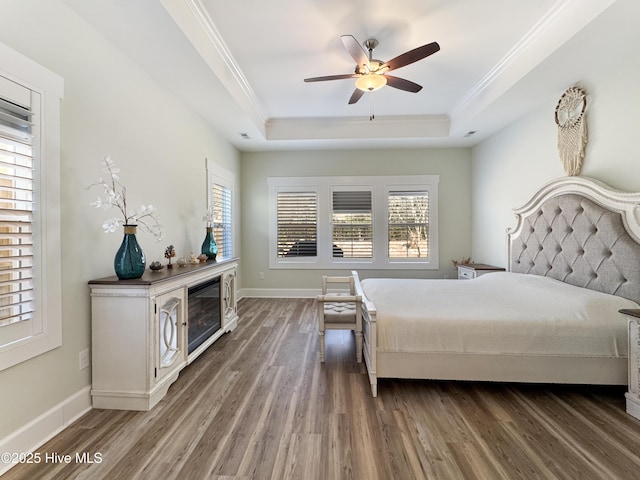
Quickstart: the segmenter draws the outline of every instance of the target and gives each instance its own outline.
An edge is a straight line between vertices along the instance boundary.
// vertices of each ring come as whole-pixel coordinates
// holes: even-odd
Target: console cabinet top
[[[171,268],[164,267],[161,270],[153,271],[147,268],[141,278],[135,279],[120,280],[116,275],[88,281],[89,285],[131,286],[149,286],[177,279],[181,277],[200,273],[205,274],[207,270],[211,270],[222,267],[228,266],[232,266],[238,262],[238,258],[232,258],[219,261],[211,261],[195,264],[188,264],[184,266],[175,265]]]

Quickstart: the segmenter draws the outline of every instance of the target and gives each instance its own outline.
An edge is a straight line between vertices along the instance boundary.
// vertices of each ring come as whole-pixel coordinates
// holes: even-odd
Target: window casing
[[[59,101],[62,96],[63,82],[61,78],[0,43],[0,371],[62,345],[60,207],[59,143],[60,139]]]
[[[269,195],[270,241],[269,248],[270,268],[313,268],[438,269],[437,218],[437,191],[439,177],[435,175],[417,175],[413,176],[313,177],[269,177],[268,182]]]
[[[234,175],[230,172],[218,166],[207,160],[208,185],[207,192],[207,204],[212,209],[213,225],[212,223],[214,238],[218,247],[218,259],[228,259],[233,257],[233,191]]]

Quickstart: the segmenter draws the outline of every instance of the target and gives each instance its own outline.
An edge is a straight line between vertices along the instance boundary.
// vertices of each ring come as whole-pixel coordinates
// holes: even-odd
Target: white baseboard
[[[0,440],[0,453],[28,453],[34,451],[91,409],[91,387],[87,386],[69,397],[6,437]],[[0,477],[15,464],[8,463],[0,458]]]
[[[321,289],[289,289],[253,288],[244,288],[239,291],[239,298],[314,298],[321,294]]]

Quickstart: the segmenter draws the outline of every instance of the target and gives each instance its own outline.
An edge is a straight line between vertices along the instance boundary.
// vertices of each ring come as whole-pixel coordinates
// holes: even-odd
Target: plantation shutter
[[[388,197],[388,253],[390,258],[421,258],[429,256],[429,200],[427,191],[390,191]]]
[[[373,258],[372,197],[371,190],[351,191],[334,190],[332,194],[332,225],[333,257],[360,258]]]
[[[213,230],[215,240],[218,246],[218,258],[223,259],[232,257],[232,189],[216,183],[212,184],[212,194],[213,216],[214,219]]]
[[[32,319],[35,311],[33,268],[34,248],[33,239],[34,167],[32,137],[32,113],[30,107],[30,93],[19,96],[27,105],[18,104],[14,99],[0,97],[0,327]]]
[[[277,196],[277,257],[317,256],[317,193],[313,191],[278,191]]]

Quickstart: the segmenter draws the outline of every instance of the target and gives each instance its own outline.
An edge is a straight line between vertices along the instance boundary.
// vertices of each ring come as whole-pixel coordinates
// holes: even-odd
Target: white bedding
[[[617,312],[623,308],[639,308],[637,304],[630,300],[566,284],[547,277],[503,272],[496,272],[471,280],[385,279],[364,279],[362,283],[364,294],[374,303],[377,312],[378,350],[388,352],[442,352],[492,354],[616,357],[627,357],[627,327],[625,317]]]

